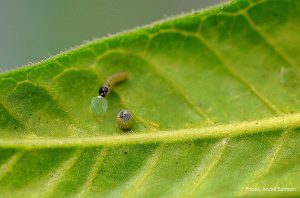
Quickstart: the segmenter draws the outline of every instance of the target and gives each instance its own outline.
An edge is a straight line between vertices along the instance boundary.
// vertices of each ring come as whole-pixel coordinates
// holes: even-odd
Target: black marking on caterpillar
[[[118,72],[108,77],[101,87],[100,86],[99,92],[99,96],[101,97],[105,97],[109,95],[114,85],[122,81],[126,80],[128,75],[127,74],[126,72]]]

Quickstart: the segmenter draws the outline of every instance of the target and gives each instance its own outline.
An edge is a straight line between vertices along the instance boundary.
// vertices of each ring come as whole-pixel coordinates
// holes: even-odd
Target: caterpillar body
[[[99,96],[101,97],[105,97],[109,95],[111,91],[113,86],[118,83],[127,79],[127,75],[128,76],[126,72],[118,72],[108,77],[107,79],[100,88],[99,91]]]

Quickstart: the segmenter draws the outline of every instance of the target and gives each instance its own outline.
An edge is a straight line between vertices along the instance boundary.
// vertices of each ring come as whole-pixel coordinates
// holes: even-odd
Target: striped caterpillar
[[[105,97],[109,95],[111,91],[113,86],[118,83],[127,79],[127,75],[128,76],[126,72],[118,72],[120,73],[116,73],[108,77],[107,79],[101,87],[100,86],[99,93],[99,97]]]

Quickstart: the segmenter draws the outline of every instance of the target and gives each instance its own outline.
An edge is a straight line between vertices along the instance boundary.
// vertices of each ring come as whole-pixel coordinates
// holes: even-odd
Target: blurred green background
[[[26,64],[30,62],[35,62],[83,43],[85,41],[126,30],[143,25],[181,13],[208,7],[226,0],[84,0],[0,0],[0,71],[7,71]]]

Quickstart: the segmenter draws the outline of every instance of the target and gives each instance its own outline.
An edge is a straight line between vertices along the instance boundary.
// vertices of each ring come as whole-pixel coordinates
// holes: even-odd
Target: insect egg
[[[127,110],[122,110],[118,113],[117,117],[117,121],[119,128],[123,130],[127,130],[131,128],[133,124],[133,117],[131,113]]]
[[[92,111],[93,112],[97,115],[99,116],[103,114],[107,111],[108,105],[107,99],[103,97],[99,96],[96,96],[92,98],[90,107]]]
[[[108,77],[104,83],[102,85],[99,90],[99,95],[92,98],[90,107],[92,111],[93,112],[97,115],[100,116],[104,114],[107,111],[108,107],[108,103],[106,98],[110,93],[113,86],[118,83],[127,79],[127,73],[123,72],[118,72]]]

